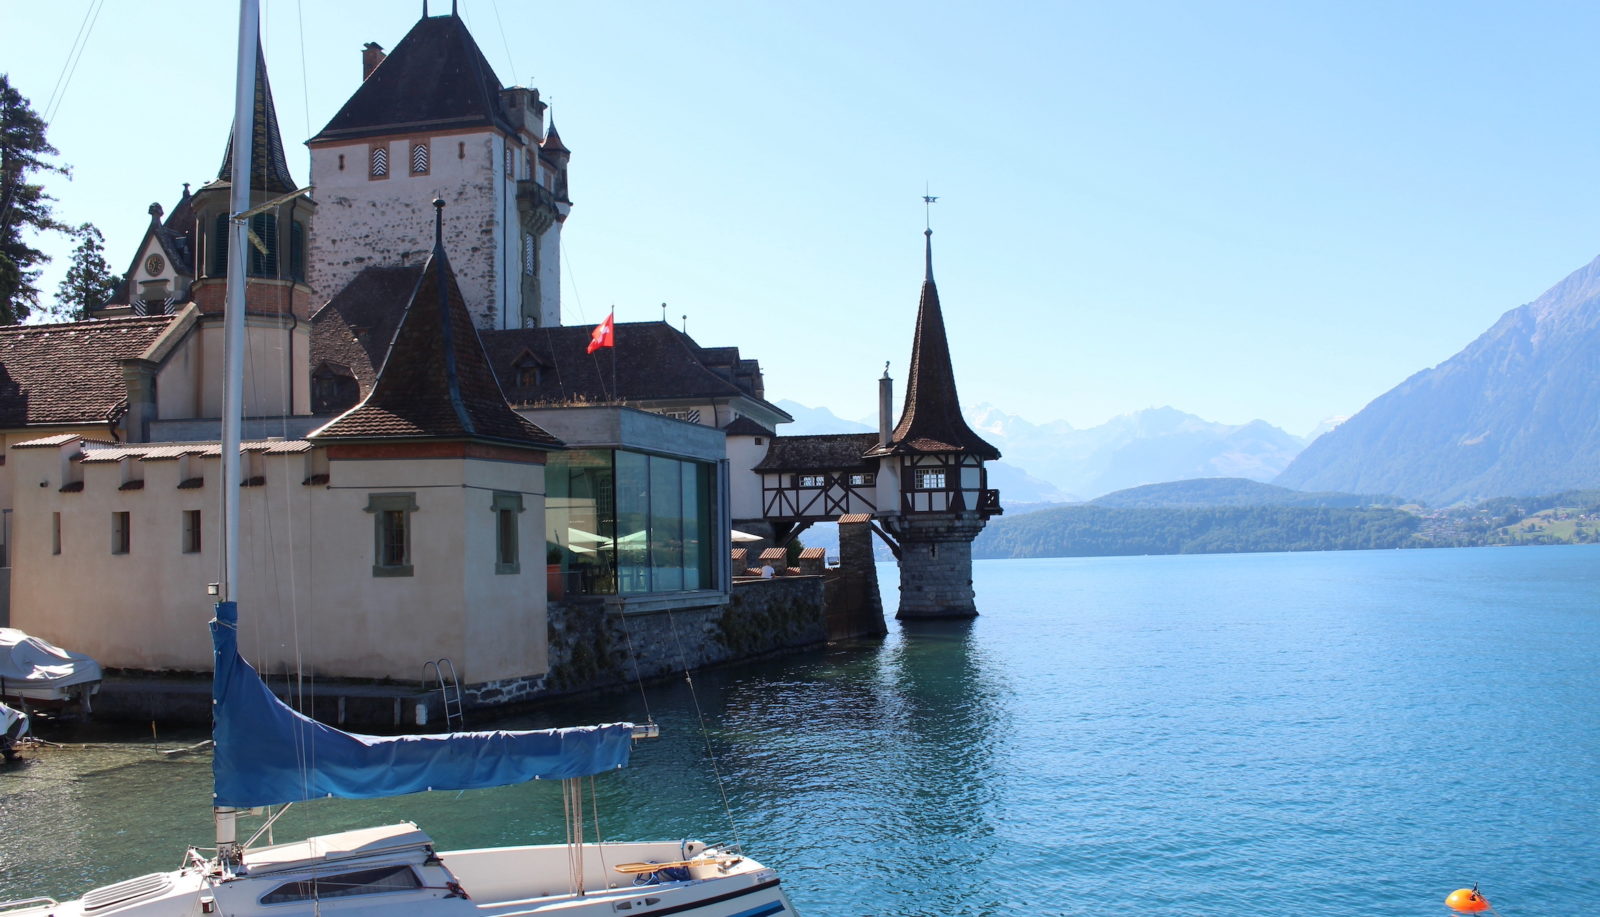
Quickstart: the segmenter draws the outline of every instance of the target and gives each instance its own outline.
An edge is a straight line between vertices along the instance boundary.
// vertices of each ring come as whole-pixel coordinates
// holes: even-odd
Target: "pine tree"
[[[71,231],[80,241],[73,253],[71,265],[58,289],[55,306],[48,313],[56,321],[78,321],[90,318],[89,311],[107,302],[115,291],[119,281],[103,255],[103,237],[99,230],[90,223],[85,223]]]
[[[32,172],[51,172],[67,175],[67,168],[44,160],[57,152],[46,140],[46,125],[23,96],[13,88],[5,74],[0,74],[0,324],[15,324],[26,318],[39,299],[35,284],[40,272],[37,266],[49,260],[48,256],[23,240],[24,230],[42,231],[66,229],[54,218],[51,206],[53,198],[44,193],[42,186],[27,180]]]

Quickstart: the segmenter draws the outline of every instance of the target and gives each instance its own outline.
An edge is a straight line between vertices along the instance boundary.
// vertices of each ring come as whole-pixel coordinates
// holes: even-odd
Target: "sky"
[[[595,324],[614,306],[619,321],[669,320],[706,346],[735,345],[762,362],[768,398],[826,406],[845,418],[871,417],[885,361],[902,392],[923,270],[924,189],[931,192],[935,268],[961,396],[1031,420],[1093,427],[1117,415],[1165,404],[1226,424],[1262,419],[1298,435],[1358,409],[1412,374],[1447,359],[1494,323],[1600,253],[1600,118],[1599,7],[1579,3],[1145,2],[1107,3],[580,3],[460,0],[459,9],[503,83],[539,87],[570,150],[573,211],[563,230],[564,322]],[[170,209],[183,186],[215,178],[229,127],[237,14],[218,0],[0,0],[0,69],[50,122],[49,137],[74,177],[46,179],[59,219],[101,228],[114,269],[126,270],[155,201]],[[262,0],[267,63],[293,175],[308,180],[307,138],[319,130],[358,86],[363,43],[392,48],[421,15],[421,0]],[[40,287],[52,299],[73,243],[47,235],[38,244],[56,257]]]

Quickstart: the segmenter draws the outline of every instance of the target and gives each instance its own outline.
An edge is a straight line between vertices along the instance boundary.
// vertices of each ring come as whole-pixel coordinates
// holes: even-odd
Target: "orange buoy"
[[[1490,904],[1484,896],[1475,887],[1470,889],[1463,888],[1455,890],[1447,896],[1445,903],[1449,908],[1462,913],[1475,913],[1484,911],[1490,908]]]

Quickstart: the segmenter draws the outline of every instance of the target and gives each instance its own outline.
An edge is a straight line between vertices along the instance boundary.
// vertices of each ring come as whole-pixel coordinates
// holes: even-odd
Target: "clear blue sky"
[[[922,264],[923,182],[932,184],[935,264],[964,402],[988,401],[1030,420],[1093,426],[1115,415],[1165,403],[1225,423],[1264,419],[1301,435],[1328,416],[1350,414],[1415,371],[1446,359],[1492,323],[1600,252],[1600,118],[1600,8],[1578,3],[988,3],[543,3],[461,0],[462,13],[503,82],[538,86],[573,154],[564,297],[567,323],[597,322],[613,304],[620,320],[672,319],[705,345],[737,345],[764,365],[769,394],[859,417],[875,411],[875,381],[886,359],[903,387]],[[50,182],[60,218],[99,225],[115,269],[125,269],[154,200],[170,208],[184,183],[215,177],[230,121],[234,13],[225,2],[104,2],[49,132],[75,178]],[[316,132],[356,87],[363,42],[393,47],[419,16],[421,2],[263,0],[269,71],[295,177],[308,178],[304,138]],[[0,0],[1,69],[43,111],[92,4],[85,0]],[[42,288],[52,297],[71,245],[46,240],[57,259]]]

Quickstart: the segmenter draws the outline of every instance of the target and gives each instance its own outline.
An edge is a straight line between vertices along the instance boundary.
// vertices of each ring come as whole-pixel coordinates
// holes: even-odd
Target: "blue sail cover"
[[[386,737],[346,733],[303,716],[275,697],[237,650],[237,604],[222,602],[211,625],[214,648],[214,805],[233,807],[255,807],[326,797],[361,798],[385,797],[429,790],[454,790],[515,784],[537,779],[568,779],[625,767],[631,748],[632,724],[619,724],[534,731],[496,731]]]

